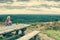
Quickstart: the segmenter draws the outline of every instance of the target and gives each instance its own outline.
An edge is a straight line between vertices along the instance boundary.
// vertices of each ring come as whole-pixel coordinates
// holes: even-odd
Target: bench
[[[21,34],[23,37],[25,35],[25,31],[28,26],[31,26],[28,24],[19,24],[17,25],[8,26],[6,27],[7,26],[1,27],[0,28],[0,36],[3,35],[4,36],[8,33],[15,32],[16,30],[16,35],[18,35],[19,31],[23,32]],[[12,37],[11,36],[11,38],[12,38]]]
[[[29,33],[22,37],[16,40],[37,40],[37,36],[39,32],[40,31],[34,31],[30,33]]]

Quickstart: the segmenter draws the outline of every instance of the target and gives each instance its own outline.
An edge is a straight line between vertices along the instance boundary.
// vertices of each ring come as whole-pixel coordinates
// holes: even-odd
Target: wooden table
[[[19,25],[14,24],[11,26],[6,26],[0,27],[0,35],[3,35],[10,32],[16,31],[16,33],[17,35],[20,29],[22,32],[22,37],[25,33],[24,32],[29,25],[30,27],[30,24],[17,24]]]
[[[33,31],[29,33],[22,37],[17,39],[18,40],[31,40],[29,39],[34,40],[38,40],[37,36],[39,35],[37,34],[41,32],[39,31]]]

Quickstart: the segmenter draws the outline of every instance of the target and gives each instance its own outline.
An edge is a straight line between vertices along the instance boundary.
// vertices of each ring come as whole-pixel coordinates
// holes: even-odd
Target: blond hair
[[[7,16],[7,19],[10,19],[10,16]]]

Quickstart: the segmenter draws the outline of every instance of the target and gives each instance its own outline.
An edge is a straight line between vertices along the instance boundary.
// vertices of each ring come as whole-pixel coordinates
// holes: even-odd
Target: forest
[[[11,15],[13,14],[7,15],[9,14],[5,15],[0,15],[0,22],[4,22],[5,21],[7,16],[11,16],[11,21],[14,23],[28,23],[41,22],[48,22],[55,21],[59,21],[60,19],[60,15],[46,15],[38,14],[40,15],[28,14],[19,14]]]

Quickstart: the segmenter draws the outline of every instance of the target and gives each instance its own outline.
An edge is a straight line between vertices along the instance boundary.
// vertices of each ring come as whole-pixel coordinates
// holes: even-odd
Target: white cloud
[[[32,0],[34,1],[30,0],[29,2],[16,2],[17,1],[15,0],[12,1],[16,1],[14,2],[11,4],[4,3],[0,3],[0,13],[21,13],[26,14],[24,13],[30,14],[28,13],[32,14],[33,13],[38,14],[36,13],[41,14],[39,13],[49,14],[53,13],[56,14],[54,13],[59,14],[60,13],[59,9],[60,11],[60,2],[52,1],[40,0]],[[2,6],[4,7],[1,7]],[[12,9],[9,9],[10,8]],[[18,9],[19,8],[21,9]]]

